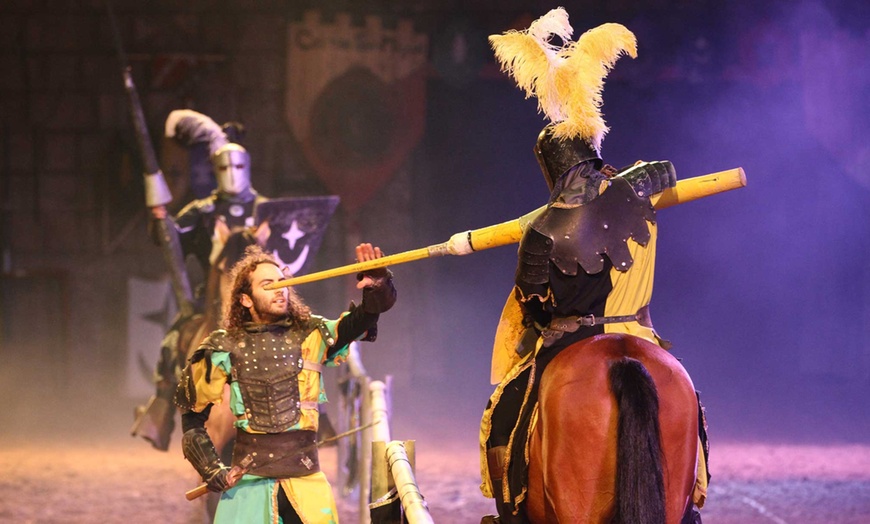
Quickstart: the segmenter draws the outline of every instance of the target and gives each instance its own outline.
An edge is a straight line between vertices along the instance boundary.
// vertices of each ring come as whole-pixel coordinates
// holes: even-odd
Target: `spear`
[[[106,0],[106,6],[116,48],[119,57],[124,85],[128,100],[128,105],[144,169],[144,179],[146,204],[149,208],[166,205],[173,199],[158,163],[157,158],[147,127],[142,107],[122,43],[120,34],[110,1]],[[181,317],[191,316],[194,311],[193,295],[189,281],[177,229],[169,216],[156,221],[158,243],[170,273],[172,287]]]
[[[483,250],[505,245],[518,243],[531,222],[548,207],[543,206],[518,218],[503,223],[452,235],[448,241],[422,248],[305,275],[277,281],[267,286],[266,289],[274,289],[302,284],[378,268],[396,265],[426,258],[450,255],[464,255]],[[740,167],[678,181],[676,185],[650,197],[651,203],[658,210],[746,186],[746,174]]]

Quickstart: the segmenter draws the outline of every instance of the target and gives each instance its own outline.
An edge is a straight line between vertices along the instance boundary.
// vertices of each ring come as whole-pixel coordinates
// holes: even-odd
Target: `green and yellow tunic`
[[[270,478],[249,474],[244,475],[234,487],[223,493],[215,517],[215,523],[245,522],[249,523],[278,524],[278,487],[282,488],[297,514],[307,523],[338,523],[338,515],[330,485],[325,475],[319,470],[308,475],[289,478]],[[337,320],[328,320],[312,316],[311,329],[305,333],[288,326],[277,326],[280,336],[293,335],[301,341],[300,368],[296,377],[298,388],[298,420],[282,431],[317,431],[319,418],[318,404],[327,402],[321,370],[323,366],[338,366],[347,359],[349,351],[348,341],[364,337],[377,320],[377,315],[367,315],[359,307],[352,312],[346,312]],[[184,386],[191,391],[190,412],[201,413],[211,405],[228,401],[238,431],[257,434],[264,433],[252,428],[251,411],[245,400],[234,366],[244,365],[245,346],[249,347],[261,326],[249,326],[238,338],[227,337],[226,332],[218,331],[205,340],[185,372]]]

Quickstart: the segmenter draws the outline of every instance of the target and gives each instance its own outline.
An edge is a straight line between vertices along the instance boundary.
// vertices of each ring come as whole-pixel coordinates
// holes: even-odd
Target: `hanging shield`
[[[357,212],[388,182],[405,162],[422,137],[425,123],[428,37],[415,29],[413,20],[404,18],[389,22],[374,14],[357,21],[347,12],[328,17],[315,10],[308,10],[300,19],[289,23],[286,75],[285,117],[307,161],[329,191],[341,196],[343,208],[349,214]]]
[[[260,224],[268,219],[271,232],[264,249],[277,258],[282,265],[287,267],[292,275],[302,275],[309,271],[321,243],[328,224],[340,200],[338,196],[320,196],[316,197],[278,198],[258,204],[255,211],[256,223]]]

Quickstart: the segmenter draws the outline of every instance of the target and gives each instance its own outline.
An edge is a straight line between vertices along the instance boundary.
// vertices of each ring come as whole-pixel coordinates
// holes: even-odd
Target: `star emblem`
[[[295,248],[296,241],[305,236],[305,232],[304,232],[299,229],[297,221],[294,219],[288,231],[281,235],[282,237],[286,239],[291,250]]]

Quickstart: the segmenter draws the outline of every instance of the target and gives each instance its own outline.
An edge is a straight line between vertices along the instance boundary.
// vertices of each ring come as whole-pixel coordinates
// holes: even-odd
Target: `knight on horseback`
[[[668,349],[670,345],[655,332],[648,311],[652,292],[657,229],[651,196],[677,184],[675,170],[671,162],[640,162],[620,170],[604,164],[599,149],[607,128],[599,112],[604,77],[622,53],[636,57],[635,35],[619,24],[605,24],[587,32],[573,43],[567,13],[559,7],[533,23],[528,30],[489,37],[501,65],[529,95],[538,97],[539,108],[551,121],[540,134],[534,150],[551,192],[546,210],[531,223],[520,244],[515,284],[501,321],[493,360],[493,382],[498,384],[483,415],[481,430],[482,494],[495,498],[500,522],[577,521],[592,522],[633,521],[618,505],[611,509],[612,492],[603,504],[594,500],[584,507],[561,510],[555,492],[547,491],[547,505],[537,499],[531,507],[535,487],[530,485],[530,469],[555,468],[551,461],[541,468],[529,463],[539,455],[531,436],[545,415],[540,406],[546,384],[557,372],[543,373],[562,352],[586,351],[628,341],[628,347],[642,346],[643,351]],[[705,500],[707,479],[705,453],[698,453],[696,482],[691,502],[700,507]],[[658,372],[641,358],[639,375],[645,374],[646,363],[654,383]],[[622,369],[621,364],[610,364],[611,383]],[[665,522],[664,506],[649,522]],[[697,423],[704,440],[698,447],[706,450],[703,419]],[[549,42],[554,34],[565,44],[557,47]],[[633,356],[632,349],[616,353]],[[657,405],[646,410],[657,414]],[[659,468],[658,483],[664,482]],[[498,347],[513,349],[499,353]]]
[[[164,205],[150,207],[149,233],[156,243],[160,230],[157,225],[166,219],[177,232],[183,257],[192,256],[197,261],[203,277],[190,311],[177,317],[162,340],[160,354],[154,373],[155,394],[147,405],[138,408],[132,432],[150,442],[154,448],[164,451],[168,449],[170,436],[174,428],[175,407],[172,401],[180,373],[186,362],[188,346],[199,342],[192,337],[205,335],[218,326],[223,299],[229,287],[214,276],[224,274],[242,255],[246,247],[255,243],[263,244],[269,235],[268,223],[255,227],[255,207],[267,200],[251,186],[250,155],[239,142],[244,129],[237,123],[220,126],[206,115],[190,110],[175,110],[166,118],[166,136],[188,147],[203,144],[208,146],[207,168],[213,173],[217,187],[206,197],[193,200],[181,209],[176,216],[170,218]],[[209,326],[197,329],[193,326],[201,326],[203,317],[208,319]],[[213,276],[212,269],[219,270]]]

